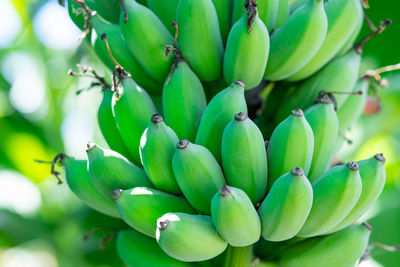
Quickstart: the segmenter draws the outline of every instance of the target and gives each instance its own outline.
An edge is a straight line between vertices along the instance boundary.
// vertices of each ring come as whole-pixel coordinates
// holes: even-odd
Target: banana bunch
[[[363,43],[383,31],[387,22],[352,48],[363,21],[363,9],[359,0],[299,0],[294,3],[288,0],[111,0],[67,0],[70,17],[90,39],[89,43],[99,58],[112,72],[112,85],[88,68],[102,88],[103,97],[98,109],[98,124],[109,149],[89,142],[86,161],[60,154],[53,160],[52,173],[58,175],[54,165],[59,164],[64,167],[67,182],[73,193],[89,206],[105,214],[119,218],[133,229],[118,232],[117,245],[119,256],[129,266],[224,266],[229,267],[270,266],[354,266],[365,251],[369,241],[370,228],[363,224],[353,225],[377,200],[385,184],[385,159],[381,153],[363,161],[331,166],[341,132],[360,116],[371,81],[370,76],[357,80]],[[262,114],[255,120],[251,112],[249,93],[267,80],[272,89]],[[271,243],[281,247],[279,255],[269,258],[264,254],[272,255],[274,247]]]

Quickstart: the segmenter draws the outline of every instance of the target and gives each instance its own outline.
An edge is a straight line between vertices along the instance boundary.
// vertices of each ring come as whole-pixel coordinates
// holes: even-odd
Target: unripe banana
[[[120,16],[121,8],[120,4],[118,0],[84,0],[84,2],[89,8],[98,12],[102,18],[112,23],[118,24]]]
[[[237,81],[216,95],[209,103],[201,119],[196,138],[195,143],[205,146],[214,156],[218,162],[221,162],[221,145],[223,132],[226,125],[230,122],[237,112],[242,112],[247,113],[247,107],[244,92],[245,84],[241,81]]]
[[[317,180],[313,184],[313,188],[314,196],[312,209],[304,225],[297,236],[301,237],[311,237],[325,234],[339,224],[350,212],[354,207],[360,197],[362,188],[362,184],[359,172],[359,165],[355,162],[350,162],[345,165],[336,166],[330,169],[326,172]]]
[[[245,267],[254,266],[254,256],[252,252],[252,246],[238,247],[234,247],[230,245],[228,245],[227,249],[217,258],[216,263],[212,266],[227,267]]]
[[[175,267],[192,267],[197,265],[180,261],[179,261],[169,256],[160,248],[155,240],[140,233],[136,231],[130,230],[119,231],[118,234],[116,243],[118,254],[119,256],[126,265],[130,267],[147,267],[152,266]]]
[[[309,2],[309,0],[294,0],[290,7],[290,14],[292,14],[297,10]]]
[[[221,72],[224,49],[219,27],[217,14],[214,6],[211,0],[181,0],[177,12],[177,22],[180,27],[178,37],[179,45],[184,58],[188,61],[190,66],[202,81],[213,81],[219,78]]]
[[[211,210],[211,199],[225,183],[224,177],[221,169],[214,157],[205,147],[191,143],[187,140],[182,140],[177,144],[177,148],[172,160],[172,168],[178,184],[184,195],[190,204],[198,211],[205,214],[210,214]]]
[[[350,37],[342,47],[338,53],[338,55],[341,55],[347,53],[353,46],[362,28],[364,20],[364,11],[365,10],[361,9],[359,10],[359,14],[355,15],[357,16],[357,24]]]
[[[256,0],[257,8],[260,20],[264,23],[269,31],[271,31],[275,28],[277,16],[279,5],[279,0]],[[232,23],[233,24],[237,22],[241,17],[245,9],[245,0],[233,0]]]
[[[172,34],[175,34],[175,29],[173,25],[172,26],[172,21],[176,19],[177,8],[180,1],[181,0],[147,0],[147,5],[158,17]]]
[[[140,145],[140,154],[142,163],[147,175],[154,186],[159,189],[174,194],[181,194],[181,191],[175,179],[172,168],[171,161],[176,149],[176,145],[179,141],[178,137],[172,129],[165,124],[162,117],[156,114],[152,116],[150,125],[144,132],[141,138]]]
[[[362,182],[362,190],[360,198],[355,206],[347,216],[332,230],[330,232],[338,231],[344,228],[353,223],[365,213],[373,204],[377,199],[381,193],[385,185],[386,176],[385,169],[385,159],[382,154],[378,154],[373,157],[369,159],[365,160],[359,162],[360,174]]]
[[[268,185],[268,172],[267,159],[263,136],[257,126],[249,119],[245,113],[240,112],[235,115],[235,119],[226,126],[223,134],[221,150],[222,152],[222,164],[225,176],[228,184],[235,187],[243,190],[249,197],[254,205],[259,202],[265,197]]]
[[[212,219],[217,230],[223,239],[227,241],[229,245],[236,247],[243,247],[251,245],[259,240],[261,233],[261,223],[258,214],[246,193],[240,189],[224,185],[214,196],[211,203],[211,211]]]
[[[157,219],[166,213],[171,212],[183,212],[191,214],[195,212],[188,202],[183,198],[154,189],[143,187],[137,187],[125,190],[117,189],[113,191],[113,198],[115,201],[122,219],[133,228],[138,231],[153,238],[155,238]]]
[[[258,211],[260,215],[262,226],[262,235],[265,240],[277,242],[287,240],[294,237],[298,233],[308,217],[313,201],[313,192],[311,184],[304,175],[304,171],[298,167],[294,167],[289,173],[285,174],[276,180],[264,201],[262,203]]]
[[[78,160],[70,157],[64,156],[62,160],[62,164],[65,169],[65,174],[67,183],[72,192],[81,200],[90,207],[100,212],[113,217],[119,217],[119,214],[115,204],[108,198],[102,195],[94,186],[91,180],[90,180],[87,168],[87,160]]]
[[[121,135],[125,144],[133,158],[133,162],[139,166],[141,163],[139,152],[139,147],[141,136],[148,125],[149,119],[156,111],[155,107],[149,95],[135,83],[133,79],[128,78],[123,80],[121,87],[118,87],[114,93],[113,101],[112,105],[114,117]]]
[[[358,260],[362,257],[368,247],[370,234],[371,232],[370,226],[360,225],[353,226],[331,235],[309,239],[294,245],[284,252],[278,264],[281,267],[303,267],[307,266],[320,267],[336,267],[340,266],[347,267],[354,266]]]
[[[152,186],[143,169],[129,162],[125,157],[114,151],[102,148],[94,144],[88,144],[87,154],[88,158],[88,170],[90,178],[96,188],[107,198],[112,199],[112,191],[118,188],[126,189],[138,186]]]
[[[279,0],[276,22],[275,27],[278,28],[282,26],[285,23],[289,16],[290,10],[291,0]]]
[[[180,139],[187,139],[193,142],[202,116],[207,104],[205,93],[202,85],[199,79],[184,60],[177,59],[178,61],[174,66],[172,72],[165,82],[162,94],[163,112],[166,122],[176,133]]]
[[[174,41],[173,37],[168,30],[154,13],[146,7],[131,0],[123,0],[128,17],[126,23],[124,13],[121,13],[120,24],[122,34],[127,44],[130,48],[133,54],[137,60],[152,78],[160,83],[164,82],[170,70],[173,60],[171,56],[166,59],[165,50],[167,45],[173,45]]]
[[[104,138],[111,149],[121,154],[130,160],[132,160],[132,157],[129,152],[124,143],[115,121],[112,110],[112,104],[113,92],[110,90],[103,90],[103,97],[100,105],[98,111],[97,115],[99,127]]]
[[[267,29],[258,16],[256,7],[250,6],[238,21],[233,26],[229,34],[224,57],[223,67],[223,71],[225,82],[229,84],[241,78],[249,89],[255,87],[262,81],[268,59],[269,49],[269,34]]]
[[[323,174],[329,167],[334,151],[339,129],[339,122],[332,101],[326,96],[316,101],[318,103],[306,110],[305,116],[313,131],[314,135],[314,148],[313,157],[309,173],[307,177],[312,183]]]
[[[157,220],[157,230],[156,234],[158,243],[163,250],[170,256],[180,260],[188,262],[198,261],[202,261],[214,258],[220,254],[226,249],[227,245],[226,241],[219,236],[214,226],[210,216],[200,215],[192,215],[181,213],[168,213]]]
[[[300,8],[291,15],[281,28],[276,30],[271,37],[270,51],[269,60],[264,78],[268,80],[275,81],[286,79],[298,71],[308,63],[317,52],[324,40],[327,32],[327,18],[324,9],[324,5],[322,0],[310,0],[307,4]]]
[[[213,3],[215,7],[217,14],[219,23],[220,31],[223,42],[223,44],[227,44],[226,43],[231,26],[231,16],[233,5],[233,1],[231,0],[212,0]]]
[[[307,78],[316,72],[335,56],[339,51],[351,37],[356,28],[362,14],[362,8],[360,0],[336,0],[326,2],[324,6],[328,21],[328,29],[326,37],[321,47],[311,60],[306,65],[293,75],[286,80],[297,81]]]
[[[298,166],[304,170],[305,176],[309,172],[313,155],[314,145],[314,136],[311,128],[306,119],[302,110],[298,109],[292,111],[291,115],[277,126],[273,132],[268,145],[267,150],[268,162],[269,188],[271,188],[275,181],[282,175],[290,171],[294,166]]]

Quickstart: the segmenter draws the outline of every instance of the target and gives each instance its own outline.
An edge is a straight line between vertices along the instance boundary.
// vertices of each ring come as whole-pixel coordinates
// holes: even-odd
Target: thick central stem
[[[252,246],[240,247],[236,247],[228,246],[224,256],[222,267],[250,267],[252,264],[253,257]]]

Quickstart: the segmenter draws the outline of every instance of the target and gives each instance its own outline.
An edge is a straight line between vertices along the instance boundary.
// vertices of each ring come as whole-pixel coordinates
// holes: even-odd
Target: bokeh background
[[[106,146],[100,134],[96,119],[96,112],[100,99],[100,89],[91,89],[76,95],[77,90],[89,88],[91,80],[87,78],[78,79],[67,75],[69,68],[76,70],[76,64],[91,65],[100,74],[109,77],[109,73],[92,52],[89,42],[78,40],[81,32],[70,20],[66,9],[56,1],[34,0],[0,0],[0,267],[16,267],[123,266],[116,254],[113,239],[101,249],[101,239],[124,225],[87,208],[70,192],[66,184],[58,185],[56,179],[50,175],[50,165],[45,163],[39,164],[35,160],[50,161],[59,151],[80,158],[84,158],[86,143],[90,141]],[[364,159],[375,153],[383,152],[387,159],[388,182],[383,195],[366,216],[373,226],[372,241],[391,245],[400,244],[400,71],[385,75],[389,82],[389,87],[379,90],[381,109],[376,115],[364,115],[345,135],[354,142],[346,145],[337,155],[341,161]],[[365,70],[400,63],[400,2],[396,0],[370,0],[370,8],[366,13],[377,24],[388,17],[394,22],[384,33],[370,41],[365,47],[361,75]],[[400,252],[389,253],[373,247],[369,260],[362,263],[363,267],[400,266]],[[87,239],[83,238],[93,229],[98,229]],[[365,26],[360,36],[367,34],[370,30]]]

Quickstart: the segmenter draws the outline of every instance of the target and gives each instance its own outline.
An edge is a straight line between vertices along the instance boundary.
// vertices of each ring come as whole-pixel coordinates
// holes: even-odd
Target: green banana
[[[136,186],[152,186],[143,169],[129,162],[125,157],[114,151],[102,148],[94,144],[88,144],[87,154],[88,158],[88,170],[90,178],[95,187],[107,198],[112,199],[112,191],[118,188],[127,189]]]
[[[329,167],[334,150],[339,130],[339,125],[338,118],[334,109],[334,106],[329,97],[326,96],[318,100],[315,105],[306,110],[305,116],[313,131],[314,135],[314,150],[313,157],[309,173],[307,177],[312,183],[323,174]]]
[[[129,152],[124,143],[115,121],[112,110],[112,104],[113,92],[110,90],[103,90],[103,97],[99,107],[97,115],[99,127],[104,138],[111,149],[121,154],[130,160],[132,160],[132,157]]]
[[[341,231],[331,235],[308,239],[302,242],[296,244],[284,251],[278,265],[281,267],[303,267],[307,266],[322,267],[354,266],[358,260],[362,257],[368,247],[371,230],[370,226],[362,225],[355,226],[351,226]]]
[[[122,81],[122,86],[118,87],[114,93],[112,105],[113,112],[117,125],[125,144],[133,158],[133,162],[139,166],[141,163],[139,152],[140,139],[145,129],[147,128],[149,120],[156,111],[155,107],[149,95],[141,88],[137,85],[133,79],[127,78]]]
[[[231,0],[212,0],[213,3],[215,7],[218,17],[219,24],[221,36],[223,41],[223,44],[227,44],[226,43],[231,26],[231,16],[233,5],[233,1]]]
[[[193,213],[195,212],[188,202],[183,198],[154,189],[143,187],[136,187],[127,190],[117,189],[113,191],[113,198],[118,208],[118,210],[123,220],[133,228],[138,231],[150,237],[155,238],[157,219],[166,213],[171,212],[178,212]]]
[[[258,16],[257,9],[254,5],[250,5],[240,19],[234,24],[229,33],[224,57],[223,68],[224,81],[229,84],[241,78],[249,89],[255,87],[262,81],[268,59],[269,49],[269,34],[267,29]]]
[[[130,267],[147,267],[152,266],[175,267],[192,267],[197,265],[180,261],[179,261],[169,256],[160,248],[155,240],[140,233],[136,231],[130,230],[126,230],[118,232],[116,244],[118,253],[119,256],[126,265]]]
[[[292,1],[293,2],[290,7],[290,14],[292,14],[301,7],[308,3],[310,1],[308,0],[295,0],[294,2]]]
[[[223,239],[227,241],[229,245],[236,247],[243,247],[251,245],[259,240],[261,233],[261,224],[260,219],[251,201],[244,191],[240,189],[224,185],[215,195],[212,199],[211,206],[211,214],[213,222],[218,232]]]
[[[275,31],[271,37],[269,61],[266,70],[264,78],[268,80],[275,81],[286,79],[298,71],[308,63],[317,52],[324,40],[326,35],[328,26],[327,19],[324,9],[324,4],[322,0],[310,0],[307,4],[300,8],[288,18],[284,25]]]
[[[150,180],[155,187],[166,192],[174,194],[181,194],[181,191],[175,179],[172,168],[171,161],[176,149],[176,145],[179,141],[178,137],[173,130],[164,123],[163,119],[160,115],[156,114],[152,116],[150,125],[144,132],[141,138],[140,145],[140,155],[143,166]]]
[[[151,77],[156,81],[163,83],[165,80],[170,70],[173,60],[172,56],[166,57],[165,53],[166,45],[174,45],[174,39],[168,30],[151,10],[144,6],[132,0],[123,0],[127,14],[127,21],[125,22],[125,17],[122,12],[120,24],[122,34],[127,44],[130,48],[134,56]]]
[[[364,11],[362,8],[359,13],[359,14],[356,15],[358,19],[357,18],[356,26],[352,33],[350,37],[338,52],[338,55],[341,55],[347,53],[353,46],[362,28],[364,20]]]
[[[265,240],[277,242],[287,240],[294,237],[300,230],[304,224],[310,212],[313,201],[313,192],[311,184],[304,175],[304,171],[298,167],[294,167],[289,173],[285,174],[276,180],[264,201],[262,203],[258,211],[260,215],[262,226],[262,235]]]
[[[285,23],[289,16],[290,10],[291,0],[279,0],[277,15],[275,27],[278,28],[279,28]]]
[[[157,220],[157,230],[156,234],[158,243],[163,250],[170,256],[180,260],[188,262],[198,261],[202,261],[214,258],[220,254],[226,249],[227,245],[226,241],[219,236],[214,226],[210,216],[200,215],[192,215],[181,213],[168,213]]]
[[[195,141],[195,143],[205,146],[214,156],[218,162],[221,162],[221,145],[223,132],[226,125],[230,122],[237,112],[242,112],[247,113],[247,107],[244,94],[245,86],[242,81],[236,81],[227,88],[217,94],[209,103],[201,119]]]
[[[172,23],[176,18],[177,8],[180,1],[181,0],[147,0],[147,4],[148,8],[154,12],[172,34],[175,34],[175,29]]]
[[[180,139],[187,139],[194,142],[199,123],[207,104],[207,102],[203,86],[197,76],[190,68],[188,64],[181,58],[177,58],[177,62],[174,64],[173,69],[166,81],[162,93],[162,97],[163,111],[166,123],[174,130]]]
[[[212,198],[225,183],[225,180],[221,169],[214,157],[205,147],[191,143],[187,140],[181,140],[177,145],[177,149],[172,159],[172,168],[178,184],[184,195],[191,205],[200,212],[206,214],[210,214],[211,210],[211,202]]]
[[[225,176],[228,184],[243,190],[249,197],[254,205],[259,202],[265,197],[268,185],[268,171],[266,151],[262,134],[256,125],[249,119],[245,113],[240,112],[235,115],[235,119],[226,126],[223,133],[221,149],[222,157],[222,164]]]
[[[290,171],[294,166],[298,166],[304,170],[305,176],[309,172],[313,155],[314,145],[314,136],[311,128],[304,115],[303,111],[299,109],[292,111],[291,115],[277,126],[273,132],[267,148],[268,164],[269,188],[271,188],[275,181],[282,175]]]
[[[217,14],[214,6],[211,0],[181,0],[177,12],[177,22],[180,27],[178,36],[179,46],[184,57],[189,63],[191,67],[201,80],[207,82],[217,80],[221,73],[224,49],[219,27]]]
[[[331,232],[335,232],[340,230],[346,227],[357,220],[360,217],[368,210],[377,199],[381,193],[384,187],[386,178],[385,167],[385,158],[382,154],[378,154],[373,157],[369,159],[365,160],[359,162],[360,174],[362,182],[362,190],[360,198],[355,206],[351,211]]]
[[[85,4],[91,9],[97,11],[98,14],[104,19],[112,23],[118,24],[120,16],[121,8],[119,1],[120,0],[84,0]]]
[[[297,81],[302,80],[312,75],[320,69],[336,55],[343,46],[350,38],[354,31],[362,14],[362,8],[360,0],[336,0],[334,1],[327,1],[324,6],[328,21],[328,29],[326,37],[322,45],[318,51],[310,61],[296,73],[288,78],[289,81]]]
[[[355,162],[350,162],[345,165],[336,166],[330,169],[326,172],[317,180],[313,184],[313,188],[314,196],[312,209],[304,225],[298,234],[299,237],[311,237],[325,234],[339,224],[350,212],[354,207],[360,197],[362,188],[362,184],[359,172],[359,165]]]
[[[275,29],[275,27],[279,5],[279,0],[258,0],[256,3],[259,16],[260,19],[265,25],[269,31]],[[233,0],[232,23],[233,24],[239,20],[245,10],[245,5],[247,0]]]
[[[115,217],[119,218],[119,214],[115,204],[108,198],[102,195],[94,186],[91,180],[90,180],[87,168],[87,160],[78,160],[61,154],[61,163],[65,170],[65,174],[67,183],[72,192],[82,201],[90,207],[96,210],[109,216]]]
[[[218,257],[216,264],[213,266],[226,267],[246,267],[253,266],[254,254],[253,256],[252,250],[252,246],[238,247],[234,247],[230,245],[228,245],[227,249],[219,256]]]

